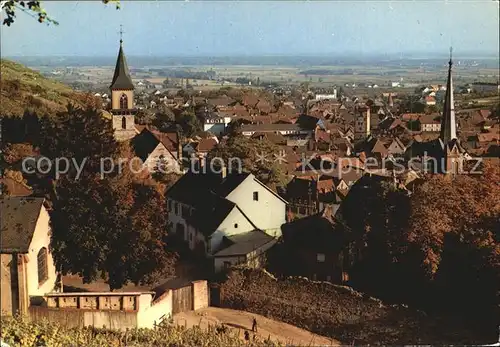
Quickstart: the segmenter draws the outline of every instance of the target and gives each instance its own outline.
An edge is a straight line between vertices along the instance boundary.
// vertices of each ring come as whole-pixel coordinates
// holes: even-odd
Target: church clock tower
[[[120,41],[120,46],[115,69],[113,79],[110,87],[111,93],[111,110],[113,126],[115,137],[118,141],[124,141],[130,139],[136,135],[135,128],[135,118],[134,97],[134,87],[129,72],[123,48],[123,41],[121,36]],[[120,36],[124,32],[120,29]]]

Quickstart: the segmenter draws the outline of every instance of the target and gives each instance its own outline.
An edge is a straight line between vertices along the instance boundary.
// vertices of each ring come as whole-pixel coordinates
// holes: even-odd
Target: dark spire
[[[454,106],[453,88],[452,77],[452,48],[450,48],[450,57],[449,64],[448,75],[444,105],[441,124],[441,129],[440,138],[444,144],[448,143],[452,140],[457,138],[456,131],[456,122]]]
[[[120,46],[117,60],[113,78],[112,83],[110,87],[111,90],[133,90],[134,86],[130,77],[128,67],[123,49],[123,43],[122,36],[124,30],[120,29]]]

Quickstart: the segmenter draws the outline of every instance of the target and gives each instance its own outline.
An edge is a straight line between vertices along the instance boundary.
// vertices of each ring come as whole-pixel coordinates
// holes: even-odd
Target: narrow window
[[[126,94],[122,94],[120,97],[120,109],[128,109],[128,98]]]
[[[258,192],[253,192],[253,199],[254,201],[258,201]]]
[[[122,126],[121,124],[122,129],[126,129],[126,118],[124,117],[122,117]]]
[[[46,281],[48,278],[48,273],[47,252],[47,248],[44,247],[39,250],[37,257],[38,269],[38,281],[39,285]]]
[[[236,222],[234,225],[234,228],[238,228],[238,224]]]

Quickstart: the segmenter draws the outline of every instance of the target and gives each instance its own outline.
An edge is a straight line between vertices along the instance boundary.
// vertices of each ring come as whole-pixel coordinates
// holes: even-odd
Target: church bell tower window
[[[128,96],[127,98],[126,94],[122,94],[120,97],[120,109],[128,109]]]

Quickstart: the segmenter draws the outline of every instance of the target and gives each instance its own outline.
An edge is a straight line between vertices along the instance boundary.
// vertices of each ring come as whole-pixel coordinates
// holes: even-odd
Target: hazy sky
[[[1,27],[1,50],[3,56],[26,55],[59,55],[114,56],[117,50],[120,24],[124,26],[124,40],[125,50],[128,55],[154,55],[158,56],[197,55],[333,54],[350,52],[357,53],[446,52],[451,44],[456,51],[499,52],[499,25],[498,2],[487,0],[459,1],[385,1],[381,0],[361,1],[273,1],[133,1],[121,0],[122,8],[117,11],[113,5],[105,5],[98,1],[42,1],[50,16],[60,22],[59,26],[46,26],[22,13],[18,13],[17,22],[10,27]]]

